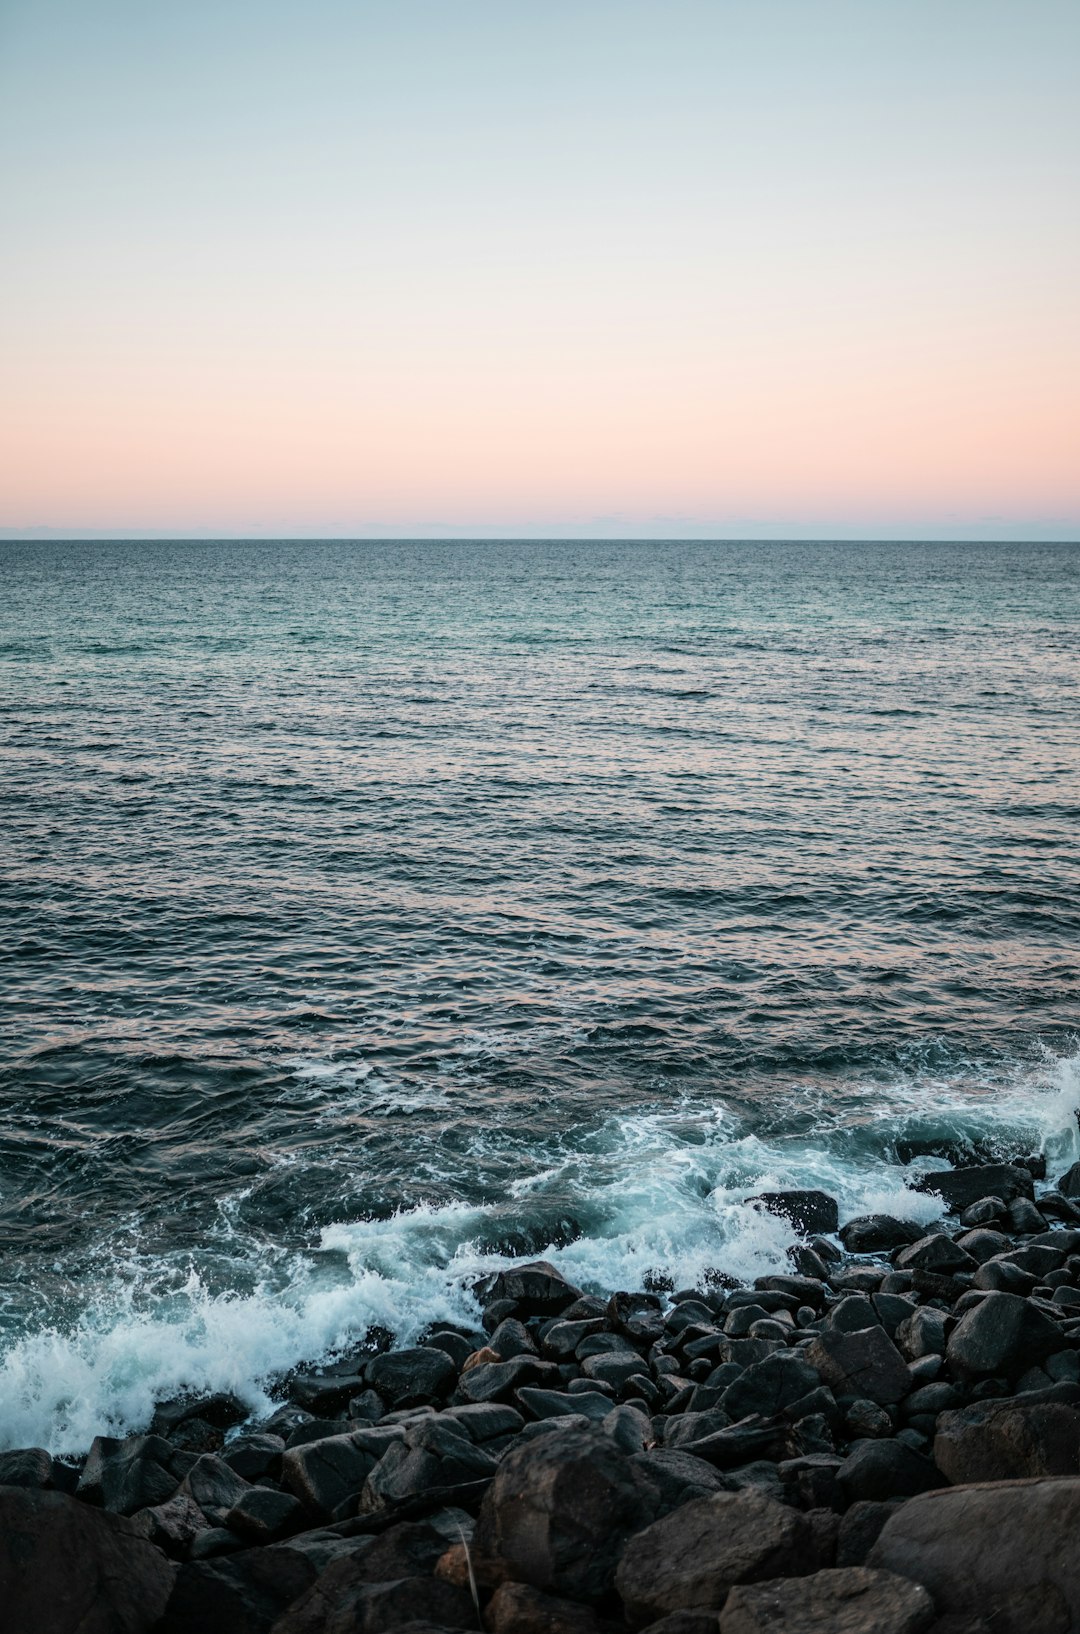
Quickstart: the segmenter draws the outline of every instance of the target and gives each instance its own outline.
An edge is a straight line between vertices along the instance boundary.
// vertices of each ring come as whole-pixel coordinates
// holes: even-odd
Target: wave
[[[267,1408],[275,1382],[292,1368],[355,1348],[373,1324],[392,1330],[401,1345],[414,1341],[432,1323],[476,1324],[480,1314],[469,1289],[476,1276],[527,1255],[545,1254],[572,1280],[596,1291],[638,1287],[661,1273],[677,1286],[695,1286],[716,1269],[745,1280],[785,1266],[792,1229],[746,1201],[757,1190],[787,1186],[817,1186],[838,1198],[842,1218],[879,1210],[926,1223],[940,1212],[934,1198],[910,1188],[916,1176],[943,1163],[941,1151],[1042,1152],[1052,1176],[1080,1157],[1080,1053],[1019,1071],[997,1084],[923,1074],[902,1084],[854,1086],[841,1119],[808,1085],[796,1133],[742,1133],[731,1112],[698,1103],[613,1117],[551,1154],[551,1162],[488,1201],[425,1205],[388,1216],[329,1224],[309,1252],[292,1255],[236,1237],[230,1244],[238,1285],[224,1291],[205,1267],[114,1259],[105,1285],[71,1318],[17,1336],[0,1362],[0,1446],[42,1445],[57,1455],[84,1452],[96,1433],[127,1434],[146,1426],[156,1402],[187,1391],[231,1390],[255,1412]],[[902,1166],[895,1157],[898,1143],[927,1153]]]

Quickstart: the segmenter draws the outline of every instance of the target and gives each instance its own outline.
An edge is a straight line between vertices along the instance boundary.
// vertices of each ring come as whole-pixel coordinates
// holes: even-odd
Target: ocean
[[[878,1209],[926,1221],[938,1211],[910,1182],[945,1155],[1044,1151],[1053,1174],[1080,1154],[1080,546],[1046,544],[564,542],[131,541],[0,543],[0,1444],[84,1451],[94,1434],[142,1428],[156,1400],[186,1389],[234,1389],[257,1409],[287,1369],[355,1346],[377,1324],[409,1343],[433,1320],[470,1321],[472,1278],[511,1259],[544,1254],[586,1287],[691,1286],[714,1269],[747,1278],[783,1266],[790,1230],[744,1201],[763,1186],[818,1185],[838,1196],[843,1217]]]

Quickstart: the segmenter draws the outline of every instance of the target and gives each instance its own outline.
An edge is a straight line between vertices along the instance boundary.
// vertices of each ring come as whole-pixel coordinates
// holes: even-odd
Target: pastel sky
[[[0,0],[0,528],[7,534],[195,534],[1080,537],[1080,0]]]

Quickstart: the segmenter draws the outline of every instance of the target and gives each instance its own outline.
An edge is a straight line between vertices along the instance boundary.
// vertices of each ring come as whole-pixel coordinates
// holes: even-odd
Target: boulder
[[[982,1401],[957,1410],[943,1412],[937,1420],[933,1460],[953,1485],[1031,1477],[1072,1475],[1080,1471],[1080,1409],[1056,1400],[1034,1401],[1007,1399]]]
[[[894,1499],[882,1501],[861,1500],[852,1503],[840,1519],[835,1563],[838,1567],[859,1566],[864,1565],[870,1550],[877,1539],[885,1523],[904,1500]]]
[[[365,1368],[365,1380],[395,1409],[442,1400],[457,1378],[457,1368],[445,1350],[435,1347],[416,1347],[381,1354],[374,1357]]]
[[[549,1261],[538,1261],[514,1266],[480,1282],[474,1291],[486,1308],[499,1301],[511,1301],[516,1311],[505,1313],[529,1316],[555,1316],[582,1297],[581,1291],[573,1287]]]
[[[359,1513],[372,1513],[387,1509],[435,1488],[452,1487],[486,1479],[495,1474],[496,1460],[470,1439],[466,1430],[458,1423],[445,1421],[440,1415],[407,1427],[404,1438],[391,1444],[368,1475],[359,1499]]]
[[[761,1193],[745,1201],[760,1203],[768,1212],[787,1218],[798,1232],[808,1235],[836,1233],[839,1225],[838,1206],[835,1199],[821,1190],[800,1189]]]
[[[821,1571],[801,1579],[780,1579],[732,1588],[719,1620],[719,1634],[815,1634],[912,1634],[922,1634],[934,1622],[935,1608],[930,1596],[921,1585],[890,1572],[857,1567]]]
[[[1015,1378],[1062,1347],[1062,1334],[1056,1323],[1028,1300],[1015,1294],[991,1291],[963,1315],[949,1338],[946,1354],[948,1365],[956,1376],[967,1377],[989,1375]]]
[[[132,1524],[148,1540],[174,1559],[187,1559],[196,1540],[210,1530],[208,1521],[197,1505],[188,1497],[179,1492],[164,1504],[139,1511],[131,1518]]]
[[[510,1580],[527,1583],[553,1596],[586,1601],[598,1600],[610,1587],[615,1567],[628,1537],[649,1518],[650,1494],[623,1455],[600,1427],[555,1426],[536,1438],[514,1446],[502,1460],[482,1504],[475,1539],[475,1553],[490,1581]]]
[[[551,1596],[531,1586],[507,1581],[498,1588],[489,1602],[485,1612],[485,1626],[490,1634],[599,1634],[600,1627],[592,1609],[572,1601]]]
[[[520,1387],[536,1385],[559,1389],[563,1382],[557,1365],[529,1356],[519,1356],[507,1361],[484,1362],[462,1372],[453,1400],[455,1405],[508,1400]]]
[[[919,1306],[910,1317],[906,1318],[898,1327],[895,1334],[895,1342],[902,1355],[911,1361],[927,1355],[944,1355],[946,1350],[946,1325],[949,1319],[945,1312],[931,1306]]]
[[[202,1512],[211,1526],[220,1526],[227,1524],[226,1518],[232,1508],[241,1501],[250,1489],[249,1484],[215,1454],[205,1454],[196,1461],[184,1478],[178,1494],[188,1497]]]
[[[304,1510],[298,1499],[288,1493],[254,1485],[247,1490],[226,1516],[225,1523],[229,1529],[243,1539],[254,1544],[270,1543],[301,1529],[305,1523]]]
[[[967,1232],[957,1240],[960,1246],[980,1264],[984,1263],[1009,1249],[1011,1240],[1000,1231],[984,1228],[977,1228]]]
[[[910,1389],[911,1380],[903,1357],[880,1325],[851,1333],[832,1330],[822,1331],[804,1351],[805,1359],[835,1393],[867,1398],[882,1405],[899,1401]]]
[[[65,1494],[10,1486],[0,1489],[0,1599],[4,1627],[16,1634],[148,1634],[160,1618],[171,1593],[177,1568],[127,1520],[102,1512]]]
[[[195,1461],[192,1456],[178,1451],[160,1435],[132,1436],[121,1441],[100,1437],[95,1439],[77,1488],[77,1495],[116,1514],[131,1515],[138,1510],[164,1503],[175,1494],[183,1477]]]
[[[370,1587],[407,1581],[414,1586],[435,1571],[446,1551],[446,1540],[431,1524],[397,1523],[378,1537],[352,1539],[345,1551],[329,1561],[312,1584],[294,1602],[274,1626],[274,1634],[329,1634],[332,1629],[348,1634],[365,1625],[358,1621],[362,1608],[369,1621],[372,1614]],[[415,1609],[407,1601],[404,1615],[381,1627],[395,1627],[422,1618],[423,1597],[419,1597]],[[402,1604],[382,1601],[381,1609],[388,1614]],[[467,1567],[455,1588],[460,1592],[468,1583]],[[449,1605],[460,1608],[462,1603],[456,1595]],[[447,1585],[451,1580],[440,1571],[440,1580]],[[433,1608],[430,1600],[425,1608],[428,1619]]]
[[[254,1482],[263,1477],[278,1478],[280,1474],[282,1456],[285,1449],[285,1443],[281,1436],[272,1433],[260,1432],[237,1437],[224,1448],[221,1454],[222,1461],[245,1481]]]
[[[918,1225],[883,1214],[876,1214],[856,1218],[841,1227],[838,1234],[847,1252],[854,1255],[890,1252],[894,1249],[919,1240],[923,1233]]]
[[[990,1164],[926,1173],[913,1182],[914,1189],[935,1194],[941,1197],[951,1212],[961,1212],[989,1195],[1002,1199],[1006,1204],[1018,1195],[1032,1200],[1034,1194],[1033,1180],[1029,1171],[1017,1165],[1005,1164]]]
[[[596,1390],[585,1390],[574,1393],[526,1386],[517,1391],[517,1399],[521,1407],[536,1419],[547,1419],[573,1415],[582,1415],[599,1422],[611,1411],[612,1403],[611,1397]]]
[[[719,1610],[733,1585],[810,1572],[816,1565],[813,1530],[804,1515],[750,1489],[694,1500],[630,1538],[616,1572],[615,1584],[631,1626],[640,1627],[678,1610]]]
[[[1065,1197],[1071,1199],[1080,1199],[1080,1160],[1071,1166],[1060,1178],[1057,1183],[1057,1190]]]
[[[268,1634],[283,1612],[313,1583],[318,1567],[301,1553],[281,1544],[241,1551],[217,1558],[194,1560],[180,1566],[163,1618],[153,1629],[154,1634]]]
[[[753,1414],[771,1416],[786,1409],[818,1387],[819,1381],[816,1369],[793,1352],[785,1350],[769,1356],[748,1368],[725,1390],[719,1404],[734,1422]]]
[[[849,1504],[858,1501],[880,1502],[895,1498],[910,1497],[945,1485],[943,1476],[933,1462],[900,1440],[874,1439],[857,1442],[837,1471],[837,1482]]]
[[[328,1520],[343,1502],[359,1495],[376,1461],[375,1454],[359,1445],[353,1434],[330,1437],[288,1449],[282,1458],[282,1483],[301,1503],[310,1515],[320,1520]]]
[[[899,1251],[895,1262],[898,1269],[930,1271],[949,1276],[959,1272],[974,1272],[978,1262],[943,1231],[926,1236]]]
[[[0,1486],[10,1486],[45,1490],[53,1485],[53,1461],[48,1452],[40,1448],[27,1448],[9,1451],[0,1455]]]
[[[870,1567],[894,1572],[924,1585],[941,1615],[984,1617],[995,1634],[1068,1634],[1080,1627],[1080,1556],[1074,1544],[1080,1532],[1080,1477],[970,1485],[946,1489],[913,1498],[888,1519],[867,1560]]]
[[[691,1501],[715,1492],[734,1490],[734,1482],[704,1460],[678,1449],[665,1447],[649,1449],[631,1456],[631,1465],[639,1479],[651,1492],[650,1518],[657,1519]]]

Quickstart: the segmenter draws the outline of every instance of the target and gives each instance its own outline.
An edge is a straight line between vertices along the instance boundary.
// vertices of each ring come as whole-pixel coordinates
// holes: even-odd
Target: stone
[[[51,1487],[53,1479],[53,1460],[46,1450],[39,1448],[28,1448],[9,1451],[0,1455],[0,1486],[9,1486],[43,1490]]]
[[[1007,1214],[1010,1229],[1017,1234],[1036,1234],[1044,1232],[1047,1228],[1047,1219],[1027,1197],[1016,1197],[1008,1203]]]
[[[538,1349],[525,1325],[515,1317],[509,1317],[504,1319],[492,1333],[489,1340],[489,1346],[502,1360],[509,1360],[518,1355],[538,1355]]]
[[[631,1456],[630,1463],[636,1475],[652,1495],[650,1506],[650,1519],[657,1519],[696,1498],[707,1496],[714,1492],[735,1490],[731,1480],[704,1460],[676,1448],[649,1448]]]
[[[557,1365],[528,1356],[518,1356],[509,1361],[486,1362],[462,1373],[453,1400],[454,1405],[506,1400],[523,1386],[534,1385],[557,1389],[563,1382]]]
[[[752,1414],[770,1416],[782,1411],[818,1387],[819,1379],[815,1367],[792,1352],[786,1350],[770,1356],[746,1369],[725,1391],[720,1402],[721,1408],[734,1422]]]
[[[440,1416],[444,1422],[458,1424],[475,1444],[486,1446],[494,1441],[500,1443],[516,1434],[523,1426],[524,1420],[520,1412],[508,1404],[496,1403],[482,1403],[446,1409]]]
[[[581,1291],[573,1287],[549,1261],[537,1261],[510,1267],[481,1282],[474,1291],[486,1307],[497,1301],[511,1301],[516,1308],[516,1314],[530,1316],[556,1315],[582,1297]]]
[[[197,1420],[216,1431],[224,1431],[244,1422],[249,1412],[247,1405],[232,1393],[220,1392],[204,1396],[185,1398],[158,1404],[149,1427],[149,1434],[159,1435],[177,1444],[177,1431],[190,1420]]]
[[[200,1508],[188,1497],[179,1492],[164,1504],[141,1510],[131,1517],[132,1523],[144,1537],[174,1559],[187,1559],[196,1540],[211,1528]]]
[[[859,1500],[851,1504],[840,1519],[837,1542],[836,1563],[837,1567],[862,1566],[886,1522],[904,1500],[893,1499],[882,1501]]]
[[[64,1493],[9,1486],[0,1489],[0,1600],[4,1627],[14,1634],[148,1634],[164,1612],[178,1568],[140,1534],[133,1522],[101,1511]]]
[[[877,1326],[851,1333],[824,1330],[804,1350],[805,1360],[815,1369],[823,1383],[831,1387],[835,1393],[866,1397],[882,1406],[898,1401],[910,1390],[910,1377],[902,1356],[883,1328]]]
[[[1070,1634],[1080,1626],[1080,1556],[1074,1543],[1080,1531],[1080,1477],[965,1485],[912,1498],[888,1519],[867,1560],[871,1567],[895,1572],[921,1584],[929,1591],[940,1615],[983,1617],[996,1634]]]
[[[1057,1190],[1065,1197],[1071,1199],[1080,1199],[1080,1160],[1071,1166],[1060,1178],[1057,1183]]]
[[[1028,1402],[1019,1398],[980,1402],[939,1415],[934,1443],[934,1461],[952,1485],[1032,1477],[1073,1475],[1080,1471],[1080,1410],[1059,1400]]]
[[[439,1416],[406,1428],[405,1439],[392,1443],[370,1472],[359,1498],[359,1514],[376,1513],[436,1488],[456,1486],[487,1479],[495,1473],[495,1459],[472,1441],[463,1427],[456,1423],[445,1421]]]
[[[258,1432],[236,1438],[225,1446],[221,1454],[222,1461],[245,1481],[254,1482],[263,1477],[278,1478],[281,1470],[281,1461],[286,1445],[281,1436],[272,1433]]]
[[[612,1401],[609,1396],[592,1389],[572,1393],[526,1386],[517,1391],[517,1399],[521,1407],[534,1418],[541,1419],[555,1418],[570,1415],[583,1415],[598,1422],[602,1421],[612,1409]]]
[[[394,1524],[378,1537],[353,1539],[345,1552],[331,1560],[274,1627],[274,1634],[329,1634],[332,1628],[350,1634],[357,1628],[369,1627],[376,1610],[393,1620],[376,1626],[379,1634],[386,1628],[417,1621],[438,1609],[460,1617],[465,1603],[460,1597],[469,1582],[464,1548],[460,1560],[465,1569],[459,1581],[439,1570],[438,1581],[457,1590],[450,1601],[432,1602],[421,1589],[414,1603],[398,1596],[389,1601],[376,1599],[373,1611],[370,1588],[404,1581],[418,1589],[442,1563],[447,1541],[431,1523],[403,1523]],[[464,1626],[475,1627],[475,1615],[470,1597],[468,1606],[473,1620]]]
[[[557,1361],[566,1361],[574,1356],[579,1345],[586,1339],[603,1331],[605,1326],[604,1318],[593,1318],[572,1322],[561,1319],[555,1321],[545,1330],[540,1344],[543,1355]]]
[[[805,1189],[761,1193],[745,1201],[759,1203],[769,1212],[787,1218],[798,1231],[806,1235],[835,1233],[839,1225],[838,1205],[833,1197],[820,1190]]]
[[[960,1225],[968,1230],[991,1225],[1005,1215],[1006,1205],[1003,1199],[992,1196],[987,1196],[971,1204],[960,1213]]]
[[[387,1352],[376,1356],[366,1365],[365,1381],[396,1409],[443,1399],[457,1379],[457,1368],[448,1354],[441,1348],[427,1346]]]
[[[303,1506],[292,1494],[254,1485],[243,1495],[226,1516],[225,1523],[229,1529],[248,1542],[262,1544],[273,1542],[301,1529],[305,1523]]]
[[[789,1296],[797,1302],[797,1306],[805,1305],[817,1310],[822,1309],[826,1302],[825,1279],[811,1276],[786,1274],[773,1274],[755,1279],[755,1290],[770,1292],[778,1292]]]
[[[132,1436],[121,1441],[98,1437],[93,1444],[77,1488],[78,1496],[116,1514],[131,1516],[138,1510],[164,1503],[174,1495],[188,1469],[195,1462],[191,1456],[177,1451],[162,1436]]]
[[[958,1239],[958,1244],[980,1264],[984,1263],[1009,1249],[1011,1240],[1002,1232],[986,1228],[977,1228],[967,1232]]]
[[[1014,1378],[1062,1347],[1062,1335],[1055,1322],[1025,1298],[1007,1292],[990,1292],[964,1314],[950,1336],[946,1352],[948,1367],[959,1377],[990,1375]]]
[[[290,1395],[297,1404],[317,1417],[329,1417],[347,1410],[349,1400],[364,1390],[367,1382],[362,1373],[302,1373],[293,1377],[289,1385]]]
[[[913,1182],[914,1190],[936,1194],[942,1198],[950,1212],[960,1212],[989,1195],[1001,1198],[1007,1205],[1014,1197],[1034,1198],[1034,1188],[1030,1172],[1018,1165],[991,1164],[925,1173]]]
[[[375,1455],[358,1444],[353,1434],[329,1437],[286,1450],[282,1460],[282,1483],[301,1503],[309,1514],[319,1520],[329,1520],[342,1503],[359,1495],[376,1461]]]
[[[923,1234],[921,1228],[911,1222],[904,1221],[882,1213],[855,1218],[841,1227],[838,1234],[847,1252],[853,1254],[887,1253],[894,1249],[917,1241]]]
[[[261,1548],[247,1548],[230,1555],[190,1561],[180,1566],[163,1618],[154,1626],[153,1634],[268,1634],[286,1608],[309,1588],[316,1575],[315,1565],[285,1543]]]
[[[932,1271],[944,1275],[951,1275],[957,1272],[974,1271],[978,1262],[960,1246],[943,1233],[934,1233],[900,1250],[895,1261],[898,1269]]]
[[[250,1487],[230,1466],[214,1454],[205,1454],[196,1461],[185,1477],[179,1489],[179,1493],[190,1498],[205,1515],[211,1526],[226,1526],[229,1511],[244,1498]]]
[[[504,1456],[481,1506],[475,1541],[476,1555],[495,1582],[507,1579],[528,1583],[548,1594],[587,1602],[600,1599],[610,1588],[616,1566],[627,1539],[648,1517],[648,1494],[629,1463],[599,1427],[554,1427],[535,1439],[516,1445]]]
[[[477,1348],[477,1337],[469,1338],[453,1330],[436,1330],[422,1340],[422,1346],[444,1350],[450,1357],[459,1372],[468,1356]]]
[[[719,1610],[733,1585],[784,1575],[798,1575],[814,1569],[813,1530],[802,1514],[749,1489],[695,1500],[642,1530],[627,1543],[614,1580],[630,1625],[638,1628],[668,1613],[680,1610]]]
[[[530,1585],[507,1581],[496,1590],[485,1611],[485,1626],[490,1634],[599,1634],[599,1625],[591,1609],[569,1600],[550,1596]]]
[[[849,1503],[860,1501],[881,1501],[923,1493],[944,1485],[944,1477],[932,1461],[899,1440],[876,1439],[857,1442],[837,1471],[837,1482]]]
[[[944,1355],[946,1350],[948,1317],[946,1313],[932,1306],[918,1306],[914,1313],[899,1325],[895,1334],[895,1342],[902,1355],[911,1362],[925,1355]]]
[[[830,1634],[921,1634],[935,1621],[935,1605],[925,1590],[919,1585],[893,1573],[861,1567],[825,1570],[800,1579],[780,1579],[733,1588],[718,1621],[720,1634]]]

